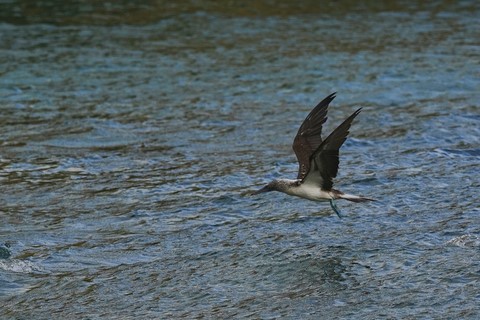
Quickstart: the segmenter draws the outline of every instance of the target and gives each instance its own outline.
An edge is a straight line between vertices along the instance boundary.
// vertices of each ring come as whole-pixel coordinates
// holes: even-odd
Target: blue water
[[[480,211],[478,198],[480,150],[480,6],[473,2],[388,4],[344,2],[322,8],[315,2],[253,2],[222,4],[200,1],[182,5],[160,2],[118,3],[82,2],[74,6],[54,1],[11,1],[0,5],[0,301],[0,318],[71,319],[231,318],[350,319],[408,318],[473,319],[480,317]],[[247,194],[275,178],[295,178],[297,169],[291,143],[300,123],[317,102],[336,90],[324,131],[325,135],[359,107],[363,107],[341,151],[340,171],[334,186],[345,192],[377,198],[375,203],[337,202],[344,217],[340,220],[326,203],[315,203],[274,192],[253,198]]]

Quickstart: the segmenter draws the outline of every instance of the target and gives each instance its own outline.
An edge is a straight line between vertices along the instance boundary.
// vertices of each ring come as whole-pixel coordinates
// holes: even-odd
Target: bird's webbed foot
[[[339,210],[336,205],[336,204],[333,199],[330,199],[329,201],[332,208],[339,218],[343,218],[342,217]]]

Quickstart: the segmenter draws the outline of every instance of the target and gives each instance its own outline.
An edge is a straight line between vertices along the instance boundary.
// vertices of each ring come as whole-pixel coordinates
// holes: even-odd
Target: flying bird
[[[335,97],[336,93],[332,93],[320,102],[310,113],[301,125],[295,138],[292,146],[297,158],[299,165],[297,179],[280,179],[274,180],[259,190],[251,194],[258,194],[271,191],[277,191],[314,201],[329,201],[332,208],[336,214],[340,217],[340,212],[336,205],[335,200],[339,199],[343,199],[354,202],[376,201],[373,199],[344,193],[338,190],[333,188],[333,180],[337,175],[339,163],[339,150],[346,139],[352,122],[362,109],[358,109],[338,126],[328,137],[323,140],[321,136],[322,126],[327,121],[327,111],[329,105]]]

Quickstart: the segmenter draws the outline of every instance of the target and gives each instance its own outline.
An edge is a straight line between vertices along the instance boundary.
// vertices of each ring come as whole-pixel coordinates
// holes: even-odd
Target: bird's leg
[[[339,218],[342,218],[340,212],[335,203],[333,199],[330,199],[329,201],[332,208]]]

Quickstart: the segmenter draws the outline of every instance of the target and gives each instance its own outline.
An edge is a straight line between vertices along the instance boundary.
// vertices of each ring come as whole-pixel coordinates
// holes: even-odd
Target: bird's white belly
[[[288,194],[315,201],[327,201],[334,198],[331,192],[322,190],[318,185],[308,184],[304,183],[299,186],[288,190]]]

